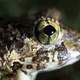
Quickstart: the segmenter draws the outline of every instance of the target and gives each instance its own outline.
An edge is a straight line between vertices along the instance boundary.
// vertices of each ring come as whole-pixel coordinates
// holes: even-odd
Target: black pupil
[[[43,29],[44,33],[48,35],[49,36],[50,36],[56,32],[55,28],[53,26],[49,25],[47,26]]]

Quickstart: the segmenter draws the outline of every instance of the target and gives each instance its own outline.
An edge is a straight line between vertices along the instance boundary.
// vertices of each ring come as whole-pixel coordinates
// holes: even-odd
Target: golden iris
[[[37,21],[37,22],[34,29],[34,34],[36,38],[40,43],[45,44],[54,44],[57,40],[59,35],[60,29],[59,23],[58,25],[55,21],[54,23],[54,19],[50,18],[47,18],[41,17],[39,21]]]

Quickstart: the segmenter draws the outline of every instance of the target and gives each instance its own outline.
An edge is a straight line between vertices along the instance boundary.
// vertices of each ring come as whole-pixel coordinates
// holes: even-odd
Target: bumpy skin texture
[[[52,19],[53,23],[48,23],[51,24],[56,25],[55,27],[58,32],[59,30],[59,34],[57,36],[56,41],[55,43],[54,37],[52,41],[54,43],[52,44],[45,45],[39,42],[39,40],[37,40],[33,37],[30,37],[26,36],[26,35],[21,37],[20,35],[21,35],[19,31],[18,30],[14,31],[12,32],[14,33],[9,32],[13,35],[16,35],[17,37],[13,37],[13,40],[12,39],[12,37],[10,36],[8,37],[13,41],[16,38],[16,40],[12,43],[14,44],[11,44],[10,48],[6,48],[7,52],[4,52],[8,54],[4,54],[0,59],[0,60],[2,64],[3,65],[0,65],[2,70],[7,71],[2,74],[1,75],[1,76],[11,74],[13,75],[13,78],[16,78],[14,77],[17,73],[18,75],[17,79],[20,80],[24,79],[20,77],[23,77],[25,74],[25,79],[23,80],[26,80],[26,76],[33,76],[31,75],[37,72],[44,71],[48,71],[56,69],[58,69],[69,64],[71,64],[76,61],[78,60],[78,57],[80,59],[78,56],[80,56],[80,33],[77,32],[71,29],[65,29],[61,28],[60,30],[59,26],[61,25],[53,21]],[[9,80],[10,77],[9,77],[7,78],[5,79],[8,80]],[[42,40],[41,38],[41,42],[45,42]],[[46,26],[41,27],[40,29],[44,27]],[[22,75],[19,73],[23,73]],[[44,38],[46,38],[46,37],[42,37]],[[14,28],[9,28],[12,29]],[[44,32],[43,35],[44,36]],[[42,34],[40,35],[42,36]]]

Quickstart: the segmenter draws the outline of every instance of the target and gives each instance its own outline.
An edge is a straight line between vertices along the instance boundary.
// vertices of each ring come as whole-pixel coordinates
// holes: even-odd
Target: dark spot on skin
[[[25,60],[22,56],[19,60],[23,62],[25,61]]]
[[[54,49],[57,51],[64,51],[66,48],[64,44],[64,42],[62,42],[60,46]]]
[[[44,59],[48,61],[46,62],[49,62],[49,57],[45,56]]]
[[[15,71],[22,67],[22,66],[23,65],[18,62],[14,62],[12,68],[13,71]]]
[[[48,51],[47,50],[43,50],[43,48],[40,48],[36,53],[37,57],[44,56],[44,55],[47,56],[48,54],[47,55]]]
[[[61,44],[63,46],[65,46],[63,41]]]
[[[32,62],[38,61],[37,60],[37,56],[36,56],[32,58]]]
[[[37,70],[44,69],[45,67],[45,65],[43,65],[37,64]]]
[[[29,65],[26,65],[27,70],[28,69],[32,69],[33,68],[32,64],[27,64]]]
[[[37,65],[37,70],[41,69],[40,68],[40,65],[38,63]]]

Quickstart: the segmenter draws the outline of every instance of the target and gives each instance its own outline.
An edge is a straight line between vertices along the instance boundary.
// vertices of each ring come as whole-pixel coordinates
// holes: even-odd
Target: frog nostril
[[[56,30],[53,26],[49,25],[47,26],[43,29],[44,33],[48,35],[49,36],[50,36],[56,32]]]

